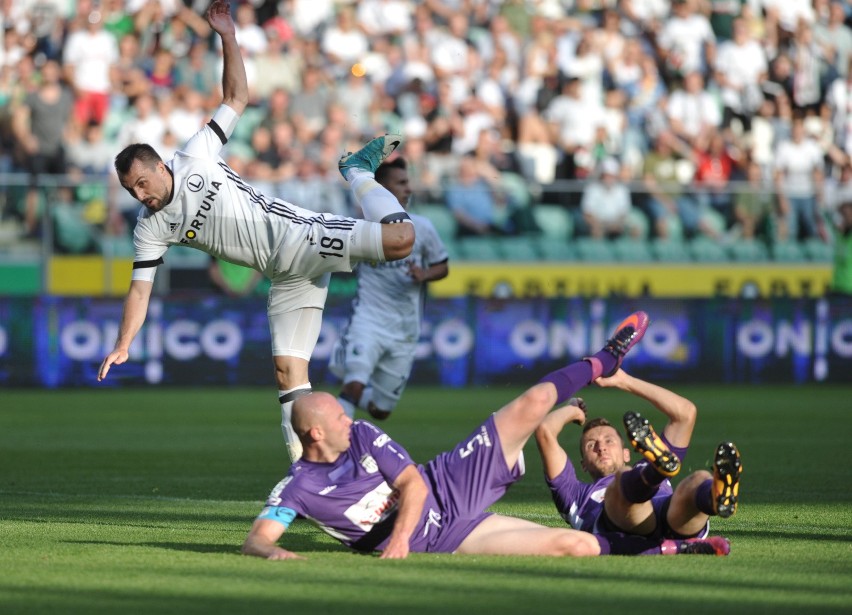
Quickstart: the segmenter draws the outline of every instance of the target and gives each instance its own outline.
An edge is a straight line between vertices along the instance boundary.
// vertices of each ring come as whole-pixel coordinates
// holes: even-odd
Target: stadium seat
[[[772,260],[779,262],[786,262],[791,263],[807,261],[807,256],[798,242],[794,241],[786,241],[774,243],[771,249]]]
[[[101,240],[101,249],[103,256],[115,258],[124,257],[130,257],[134,256],[134,246],[132,238],[128,235],[104,235]]]
[[[512,237],[506,237],[499,239],[497,244],[504,261],[516,262],[536,261],[541,259],[541,255],[536,246],[538,238],[530,236],[516,236]]]
[[[164,259],[169,266],[193,269],[206,268],[209,264],[211,256],[199,250],[185,246],[173,245],[169,250]]]
[[[654,256],[650,249],[648,242],[643,239],[638,239],[630,237],[617,238],[612,243],[612,248],[618,260],[626,262],[648,262],[654,260]]]
[[[497,261],[502,260],[502,255],[498,243],[499,239],[491,237],[481,237],[473,236],[471,237],[462,237],[457,242],[460,254],[463,260],[474,261]]]
[[[550,204],[537,204],[532,207],[533,216],[544,237],[564,241],[568,241],[571,237],[573,233],[573,220],[570,213],[562,206]]]
[[[637,208],[632,208],[625,219],[625,227],[630,233],[638,238],[647,239],[649,235],[649,228],[650,224],[647,216],[642,211]]]
[[[560,239],[555,239],[547,237],[537,238],[537,247],[543,259],[547,261],[557,262],[577,260],[578,257],[576,252],[569,241]]]
[[[650,240],[650,249],[652,253],[658,261],[667,262],[690,262],[692,257],[685,242],[678,238],[659,239]]]
[[[580,260],[588,262],[613,262],[617,260],[616,252],[610,242],[603,240],[584,237],[574,239],[572,243],[576,249]]]
[[[506,172],[500,174],[501,185],[507,196],[510,205],[514,208],[525,208],[530,206],[532,200],[532,196],[526,179],[522,176],[516,173]]]
[[[85,253],[97,247],[97,240],[93,227],[83,220],[78,207],[68,203],[60,203],[55,205],[53,210],[54,226],[54,238],[57,246],[64,252],[74,254]]]
[[[725,262],[730,260],[728,253],[718,242],[710,238],[704,237],[698,237],[690,241],[689,248],[693,258],[696,262],[710,263]]]
[[[817,238],[813,238],[802,241],[802,246],[805,253],[810,260],[816,262],[831,262],[833,259],[833,249],[831,245]]]
[[[458,224],[451,211],[444,204],[417,204],[411,211],[427,218],[432,222],[441,238],[445,243],[454,240],[457,234]]]
[[[768,249],[764,243],[756,240],[751,240],[739,239],[730,245],[728,249],[733,259],[739,262],[760,262],[768,260]]]

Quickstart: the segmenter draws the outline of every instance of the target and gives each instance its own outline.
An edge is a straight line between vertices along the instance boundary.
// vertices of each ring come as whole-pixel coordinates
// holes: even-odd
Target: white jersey
[[[223,260],[252,268],[270,277],[297,267],[300,249],[306,241],[313,241],[313,236],[306,229],[315,225],[340,230],[353,228],[356,221],[309,211],[281,200],[267,197],[257,192],[226,164],[219,155],[239,118],[230,107],[222,105],[209,123],[193,136],[167,165],[173,176],[173,193],[170,202],[157,212],[141,210],[134,233],[135,253],[133,279],[152,281],[158,264],[169,246],[183,244],[203,251]],[[324,253],[318,248],[320,258]]]
[[[352,321],[368,322],[391,335],[416,342],[419,335],[425,289],[425,285],[417,282],[409,275],[409,268],[413,264],[423,269],[448,261],[448,253],[435,228],[430,220],[420,215],[408,213],[415,228],[415,241],[411,254],[405,259],[382,263],[362,262],[357,266],[358,290],[353,305]]]

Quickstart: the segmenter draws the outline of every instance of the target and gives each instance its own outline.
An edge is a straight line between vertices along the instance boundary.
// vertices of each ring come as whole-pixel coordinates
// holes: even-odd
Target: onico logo
[[[159,358],[165,355],[181,361],[191,360],[203,355],[211,359],[225,361],[238,356],[243,346],[243,335],[237,323],[224,320],[215,320],[205,323],[184,319],[162,325],[151,323],[146,326],[146,334],[138,336],[131,347],[131,357],[135,359],[143,358]],[[77,361],[99,361],[114,344],[118,328],[115,322],[96,323],[82,319],[65,324],[60,333],[60,346],[64,356]]]

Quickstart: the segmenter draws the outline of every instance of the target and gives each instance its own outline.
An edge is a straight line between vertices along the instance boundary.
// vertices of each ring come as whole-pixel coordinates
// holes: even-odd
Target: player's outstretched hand
[[[290,559],[305,560],[306,558],[302,556],[292,552],[286,550],[281,548],[277,548],[265,558],[268,560],[285,560]]]
[[[128,352],[121,350],[115,350],[106,357],[102,363],[98,373],[98,382],[104,380],[113,364],[119,365],[127,361],[128,357],[129,357]]]
[[[229,3],[225,0],[215,0],[208,9],[207,15],[207,19],[212,29],[221,35],[235,33],[235,26],[230,14],[230,8]]]
[[[381,554],[379,559],[406,559],[409,553],[409,545],[407,540],[401,539],[397,540],[393,538],[389,541],[387,546]]]
[[[572,411],[574,418],[570,421],[573,423],[582,426],[585,422],[587,414],[586,409],[586,403],[583,398],[573,397],[569,399],[567,406]]]
[[[616,373],[609,377],[600,377],[594,381],[597,386],[604,388],[612,387],[621,388],[629,378],[629,375],[620,368],[616,372]]]

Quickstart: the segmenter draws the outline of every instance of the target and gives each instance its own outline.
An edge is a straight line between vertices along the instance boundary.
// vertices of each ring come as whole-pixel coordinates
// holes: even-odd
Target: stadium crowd
[[[460,235],[502,235],[534,232],[536,223],[528,211],[540,204],[558,205],[572,213],[576,234],[597,237],[710,237],[716,240],[831,240],[830,219],[852,183],[852,9],[840,0],[363,0],[234,0],[231,5],[249,78],[250,104],[224,153],[229,165],[265,191],[309,209],[358,215],[337,170],[338,156],[382,132],[401,132],[416,202],[439,204],[451,210]],[[208,119],[220,100],[221,53],[203,16],[207,0],[0,0],[0,173],[16,173],[28,179],[19,186],[4,181],[2,218],[15,220],[24,235],[39,236],[44,199],[51,198],[58,248],[73,252],[96,249],[98,225],[107,237],[130,237],[138,206],[112,179],[112,158],[126,144],[146,140],[167,158]],[[64,178],[49,195],[37,187],[49,173]]]

